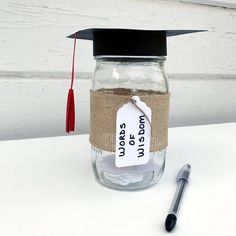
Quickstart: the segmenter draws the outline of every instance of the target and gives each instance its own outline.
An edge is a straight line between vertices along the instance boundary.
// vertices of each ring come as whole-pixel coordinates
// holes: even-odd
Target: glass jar
[[[136,94],[139,90],[146,91],[153,91],[165,94],[168,93],[168,85],[167,78],[164,71],[164,65],[165,57],[134,57],[101,56],[95,57],[96,61],[96,66],[93,79],[92,88],[93,91],[111,89],[126,89],[130,90],[132,94]],[[122,190],[135,190],[147,188],[155,184],[163,174],[165,163],[166,148],[159,151],[150,152],[148,164],[124,167],[116,167],[115,162],[115,152],[109,152],[92,145],[91,149],[93,170],[96,178],[98,182],[110,188]]]

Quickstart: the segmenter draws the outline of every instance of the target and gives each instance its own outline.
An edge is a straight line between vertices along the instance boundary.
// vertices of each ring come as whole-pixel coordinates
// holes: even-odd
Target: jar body
[[[140,58],[120,57],[107,57],[103,56],[96,59],[96,66],[93,79],[92,90],[95,91],[99,90],[124,89],[128,89],[134,94],[140,91],[152,91],[165,94],[168,93],[168,84],[166,76],[164,72],[164,65],[165,57],[146,58],[138,57]],[[149,152],[149,160],[147,164],[124,167],[117,167],[115,164],[115,152],[109,152],[98,147],[92,145],[91,151],[93,171],[98,182],[108,187],[123,190],[135,190],[147,188],[157,183],[164,170],[165,162],[166,148],[159,151]]]

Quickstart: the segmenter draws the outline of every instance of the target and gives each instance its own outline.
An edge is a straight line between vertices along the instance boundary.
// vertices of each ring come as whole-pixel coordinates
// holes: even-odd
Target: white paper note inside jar
[[[151,109],[145,103],[141,101],[139,96],[132,96],[131,101],[125,104],[117,111],[116,122],[116,156],[115,165],[118,167],[123,167],[146,164],[149,160],[149,154],[151,131]]]

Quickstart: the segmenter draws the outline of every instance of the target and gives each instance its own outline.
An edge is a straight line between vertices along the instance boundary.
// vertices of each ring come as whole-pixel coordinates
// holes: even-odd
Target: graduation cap
[[[67,37],[72,38],[88,40],[93,40],[93,55],[96,56],[106,55],[127,56],[167,56],[167,37],[199,32],[205,31],[203,30],[149,30],[131,29],[109,28],[91,28],[89,29],[81,30]]]
[[[90,28],[88,29],[80,30],[67,37],[70,38],[74,38],[74,48],[73,55],[72,72],[71,87],[69,90],[67,103],[66,122],[66,132],[74,131],[75,114],[74,107],[73,83],[74,79],[74,63],[75,55],[76,39],[93,40],[93,56],[122,56],[126,57],[128,56],[132,57],[137,56],[147,57],[166,56],[167,54],[167,37],[176,36],[186,34],[207,31],[205,30],[150,30],[132,29],[110,28]]]

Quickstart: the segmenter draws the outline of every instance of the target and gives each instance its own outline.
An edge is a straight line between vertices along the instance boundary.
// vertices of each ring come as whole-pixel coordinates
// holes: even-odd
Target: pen
[[[168,214],[166,218],[165,225],[166,230],[169,232],[173,230],[176,224],[177,220],[177,216],[180,204],[183,194],[185,187],[188,182],[189,177],[191,169],[191,167],[189,164],[185,164],[180,170],[177,177],[177,182],[178,186],[176,191]]]

